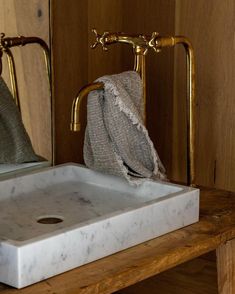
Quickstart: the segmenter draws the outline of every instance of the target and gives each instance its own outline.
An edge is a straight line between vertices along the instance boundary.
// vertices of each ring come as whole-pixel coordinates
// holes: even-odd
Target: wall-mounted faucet
[[[116,43],[124,43],[132,46],[134,55],[134,70],[140,73],[143,84],[143,95],[145,110],[146,108],[146,73],[145,58],[149,49],[153,49],[157,53],[161,51],[162,48],[167,47],[173,47],[178,44],[182,44],[185,48],[187,59],[187,180],[188,184],[195,185],[195,104],[195,63],[194,52],[191,43],[186,37],[180,36],[160,36],[158,32],[153,32],[150,36],[138,34],[136,35],[130,35],[123,33],[115,33],[105,32],[102,34],[98,34],[96,30],[92,29],[96,37],[96,42],[90,47],[95,48],[100,44],[105,51],[109,48],[106,46]],[[71,116],[71,122],[70,127],[72,131],[80,131],[81,126],[80,123],[80,106],[82,101],[91,91],[103,89],[104,85],[101,83],[92,83],[82,88],[73,102]]]
[[[107,50],[109,45],[117,43],[122,43],[126,44],[131,45],[133,49],[134,59],[134,70],[140,74],[142,80],[143,90],[143,97],[144,109],[146,109],[146,73],[145,58],[148,51],[150,47],[148,43],[148,37],[138,34],[134,35],[130,35],[120,32],[113,33],[107,32],[102,33],[104,34],[98,34],[96,29],[91,30],[95,35],[96,40],[95,41],[91,48],[96,48],[100,44],[105,52]],[[82,88],[79,92],[76,98],[73,102],[71,117],[71,125],[70,127],[72,131],[80,131],[80,108],[81,102],[86,95],[91,91],[96,90],[103,89],[103,83],[92,83]],[[146,121],[146,114],[144,111],[144,121]]]

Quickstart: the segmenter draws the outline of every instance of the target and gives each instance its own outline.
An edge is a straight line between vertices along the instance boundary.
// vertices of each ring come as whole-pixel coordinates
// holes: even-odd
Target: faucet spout
[[[79,92],[75,99],[74,98],[72,106],[71,117],[70,130],[76,132],[80,131],[81,127],[80,115],[81,113],[81,104],[85,97],[92,91],[96,90],[100,90],[104,88],[104,87],[103,83],[99,82],[95,83],[89,84],[82,88]]]

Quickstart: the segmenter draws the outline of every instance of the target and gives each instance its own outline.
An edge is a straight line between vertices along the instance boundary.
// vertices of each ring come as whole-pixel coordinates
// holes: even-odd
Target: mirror
[[[49,49],[45,41],[37,37],[7,37],[2,33],[0,43],[0,57],[1,61],[0,68],[0,135],[1,139],[0,144],[0,178],[11,176],[17,173],[48,166],[53,162],[52,108],[50,74],[50,60]]]

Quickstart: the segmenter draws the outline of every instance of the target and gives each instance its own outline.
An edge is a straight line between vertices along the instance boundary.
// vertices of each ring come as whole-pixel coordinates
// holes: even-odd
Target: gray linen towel
[[[84,160],[86,165],[92,169],[120,176],[125,178],[132,184],[137,184],[141,182],[140,178],[151,178],[166,179],[165,170],[154,147],[147,130],[143,124],[143,118],[142,82],[138,73],[134,71],[128,71],[117,75],[105,76],[95,81],[104,82],[104,90],[99,90],[93,91],[88,95],[87,114],[87,124],[84,143]]]
[[[18,163],[38,161],[40,160],[38,156],[34,152],[28,135],[25,129],[22,121],[21,116],[14,102],[12,95],[4,81],[0,76],[0,163]]]

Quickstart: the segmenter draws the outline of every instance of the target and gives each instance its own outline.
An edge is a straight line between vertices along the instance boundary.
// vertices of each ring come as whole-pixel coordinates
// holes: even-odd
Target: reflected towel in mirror
[[[36,155],[34,151],[29,137],[24,127],[19,110],[15,104],[11,93],[1,76],[0,79],[0,163],[18,163],[40,161],[41,159]]]

